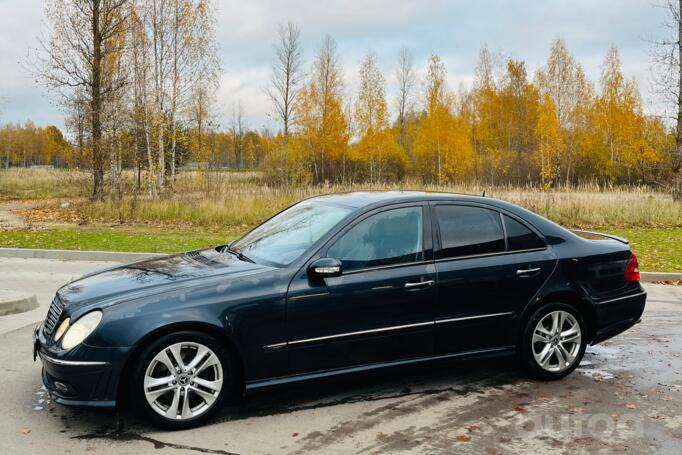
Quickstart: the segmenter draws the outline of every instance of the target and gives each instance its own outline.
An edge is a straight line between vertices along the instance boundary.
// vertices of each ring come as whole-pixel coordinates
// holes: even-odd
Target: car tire
[[[529,319],[522,333],[521,346],[521,359],[524,367],[531,377],[540,380],[556,380],[564,378],[578,367],[583,357],[586,347],[587,335],[586,326],[580,312],[571,305],[563,303],[550,303],[538,308]],[[580,338],[575,338],[576,327]],[[561,324],[558,331],[555,329]]]
[[[133,404],[145,418],[157,426],[169,430],[182,430],[203,425],[214,417],[228,397],[233,394],[235,383],[235,372],[230,352],[224,345],[205,333],[194,331],[182,331],[161,336],[146,346],[137,358],[129,384]],[[175,372],[169,371],[169,367],[177,367]],[[198,364],[192,369],[195,360]],[[179,356],[181,364],[176,361]]]

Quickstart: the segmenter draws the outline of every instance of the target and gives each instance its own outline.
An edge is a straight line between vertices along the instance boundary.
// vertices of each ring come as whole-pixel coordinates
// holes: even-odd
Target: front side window
[[[441,250],[437,258],[447,258],[492,253],[505,251],[505,243],[504,234],[499,213],[493,210],[478,207],[439,205],[435,210],[441,237]]]
[[[315,242],[328,232],[344,218],[352,212],[352,208],[313,201],[303,201],[280,213],[253,230],[230,246],[234,249],[238,250],[254,262],[277,266],[285,266],[293,262],[312,246]]]
[[[354,270],[396,264],[414,262],[423,260],[423,231],[422,210],[421,206],[388,210],[371,216],[363,220],[354,226],[329,248],[327,256],[338,259],[342,262],[343,270]]]
[[[542,240],[533,232],[525,226],[507,215],[504,215],[504,220],[508,241],[510,251],[526,250],[531,249],[544,248],[545,246]]]

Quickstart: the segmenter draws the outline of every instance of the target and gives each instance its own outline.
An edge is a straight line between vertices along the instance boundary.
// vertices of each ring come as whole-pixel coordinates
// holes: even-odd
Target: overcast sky
[[[479,50],[484,45],[509,57],[525,60],[531,75],[545,61],[552,39],[562,36],[571,51],[582,64],[591,79],[598,81],[600,64],[609,46],[615,45],[620,51],[624,72],[639,83],[648,112],[657,109],[650,99],[650,41],[664,34],[665,10],[652,6],[658,0],[461,0],[288,0],[219,0],[218,36],[223,67],[218,104],[221,125],[228,125],[233,103],[241,99],[249,128],[273,127],[268,115],[272,110],[264,91],[269,77],[272,48],[278,24],[291,20],[301,27],[307,64],[311,61],[323,36],[328,33],[337,40],[344,68],[347,91],[352,94],[357,84],[357,70],[362,56],[370,49],[376,53],[387,78],[389,96],[393,93],[395,64],[399,48],[405,44],[413,53],[416,67],[422,70],[431,51],[440,54],[447,66],[450,86],[455,90],[461,84],[470,85]],[[39,125],[63,125],[62,115],[42,88],[36,84],[23,63],[29,48],[34,48],[42,27],[43,2],[39,0],[0,0],[0,122],[32,120]]]

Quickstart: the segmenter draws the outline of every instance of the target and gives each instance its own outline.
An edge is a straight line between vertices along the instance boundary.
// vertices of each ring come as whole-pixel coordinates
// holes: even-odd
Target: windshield
[[[352,208],[311,201],[303,201],[285,210],[256,228],[234,243],[230,245],[231,249],[239,251],[246,257],[258,263],[263,263],[278,266],[287,266],[299,257],[327,232],[351,212]]]

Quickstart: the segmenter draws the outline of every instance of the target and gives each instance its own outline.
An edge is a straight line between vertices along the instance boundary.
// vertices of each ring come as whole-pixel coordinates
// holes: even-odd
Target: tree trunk
[[[177,142],[176,137],[176,128],[174,122],[171,128],[171,155],[170,168],[171,186],[174,186],[176,178],[176,146]]]
[[[93,169],[93,191],[92,198],[95,200],[101,200],[103,196],[104,164],[104,159],[101,147],[102,128],[101,123],[101,110],[102,102],[101,98],[102,66],[103,61],[102,56],[102,38],[100,30],[100,0],[93,0],[92,28],[93,48],[92,73],[91,96],[90,106],[92,145]]]
[[[162,191],[164,187],[166,167],[165,164],[165,152],[164,143],[165,141],[163,119],[159,125],[158,144],[158,159],[157,180],[157,184],[160,191]]]
[[[146,105],[145,106],[145,118],[144,122],[145,138],[148,166],[148,181],[150,196],[154,196],[156,194],[155,187],[153,179],[153,161],[151,145],[151,137],[149,129],[149,123],[147,115],[148,115]]]
[[[179,76],[178,67],[178,35],[180,26],[179,13],[177,0],[174,6],[173,48],[173,76],[171,110],[170,114],[171,130],[171,157],[170,168],[171,186],[175,185],[176,171],[175,165],[176,153],[176,117],[178,90],[178,80]]]
[[[676,162],[674,166],[673,187],[672,195],[674,200],[678,201],[682,201],[682,175],[680,171],[682,167],[682,62],[679,61],[679,56],[682,55],[682,16],[678,16],[678,40],[677,44],[678,48],[678,82],[677,113],[676,136]],[[682,12],[682,0],[679,3],[678,14]]]

